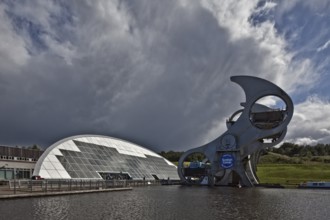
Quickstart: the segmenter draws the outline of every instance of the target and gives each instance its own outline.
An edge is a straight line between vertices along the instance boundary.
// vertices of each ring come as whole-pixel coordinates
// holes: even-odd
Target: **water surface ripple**
[[[216,188],[202,187],[160,186],[135,188],[131,191],[111,192],[84,194],[61,196],[4,200],[0,201],[0,219],[104,219],[132,219],[136,220],[177,219],[230,219],[330,219],[330,190],[275,189],[259,188],[245,188],[241,189],[235,188],[214,187]]]

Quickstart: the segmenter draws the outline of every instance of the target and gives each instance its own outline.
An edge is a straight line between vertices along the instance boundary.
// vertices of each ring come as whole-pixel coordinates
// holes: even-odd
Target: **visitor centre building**
[[[49,147],[41,156],[37,162],[33,174],[35,176],[39,176],[46,179],[122,179],[145,180],[172,179],[179,179],[176,166],[161,156],[145,148],[127,141],[107,136],[93,135],[81,135],[67,138],[59,141]]]

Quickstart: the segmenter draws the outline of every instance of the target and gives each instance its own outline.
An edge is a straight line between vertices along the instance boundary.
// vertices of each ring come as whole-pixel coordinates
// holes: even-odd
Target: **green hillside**
[[[259,164],[317,164],[321,163],[330,164],[330,156],[316,156],[302,157],[300,156],[292,157],[285,155],[280,154],[271,152],[267,152],[266,154],[260,157]]]
[[[311,181],[330,181],[330,156],[291,157],[271,152],[269,152],[265,155],[261,156],[257,169],[257,176],[259,177],[260,183],[278,183],[284,185],[296,185],[302,182]]]
[[[330,181],[330,164],[259,164],[257,170],[257,176],[259,177],[260,183],[277,183],[285,185],[300,184],[298,183],[309,181]]]

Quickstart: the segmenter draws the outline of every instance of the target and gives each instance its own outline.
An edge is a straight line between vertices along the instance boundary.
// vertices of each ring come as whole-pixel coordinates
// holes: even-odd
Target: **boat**
[[[318,189],[330,189],[330,182],[323,182],[325,181],[316,182],[308,181],[310,182],[306,182],[299,184],[298,188],[310,188],[315,189],[313,188]]]

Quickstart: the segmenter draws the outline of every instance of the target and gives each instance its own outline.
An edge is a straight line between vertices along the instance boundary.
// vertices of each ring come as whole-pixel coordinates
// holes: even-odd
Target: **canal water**
[[[166,186],[152,186],[136,188],[130,191],[96,193],[72,195],[48,197],[5,200],[0,200],[0,219],[6,219],[10,220],[19,219],[117,219],[151,220],[164,219],[178,220],[190,219],[265,219],[330,219],[330,190],[283,189],[255,188],[244,188],[214,187],[216,188],[202,187]]]

